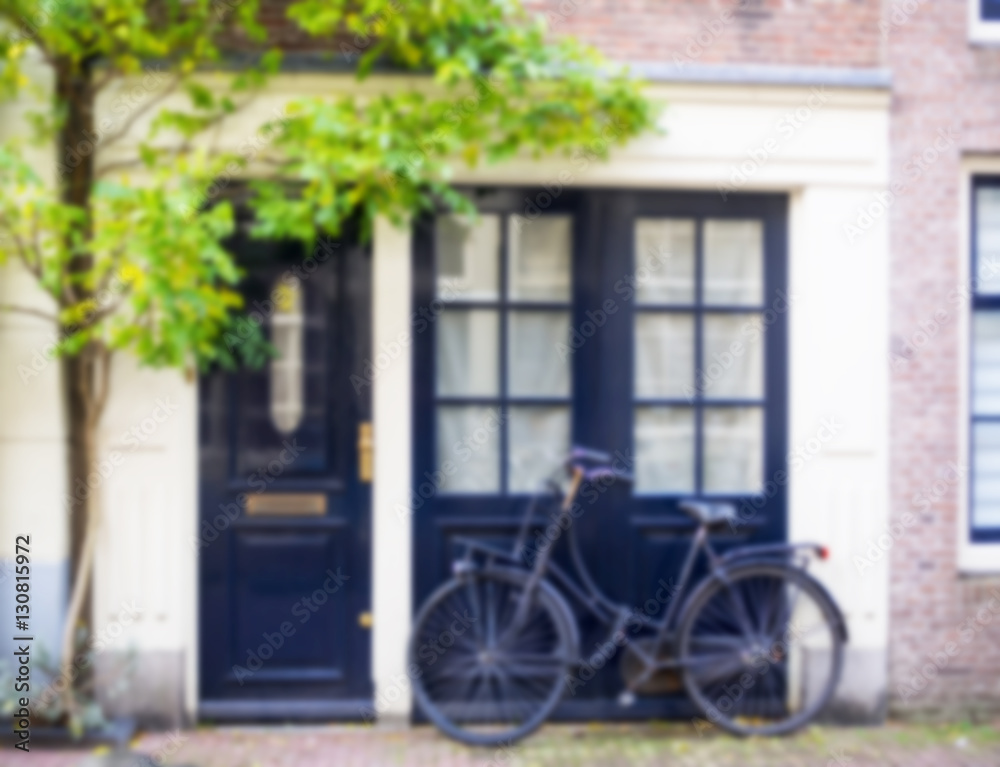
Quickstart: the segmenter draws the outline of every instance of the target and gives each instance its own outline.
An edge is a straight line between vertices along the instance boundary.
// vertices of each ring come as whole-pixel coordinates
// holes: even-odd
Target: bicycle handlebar
[[[592,481],[610,478],[614,480],[623,480],[627,482],[634,482],[634,476],[627,472],[621,471],[617,471],[610,467],[599,467],[584,472],[584,479],[587,481]]]
[[[567,467],[579,469],[582,473],[583,481],[592,481],[605,479],[622,480],[633,482],[634,478],[630,473],[613,468],[612,463],[615,458],[609,453],[575,445],[571,450],[567,462]],[[580,465],[580,462],[590,462],[600,464],[592,467]]]
[[[588,448],[578,446],[574,446],[571,450],[569,457],[569,461],[578,460],[585,460],[608,463],[612,460],[612,456],[608,453]]]

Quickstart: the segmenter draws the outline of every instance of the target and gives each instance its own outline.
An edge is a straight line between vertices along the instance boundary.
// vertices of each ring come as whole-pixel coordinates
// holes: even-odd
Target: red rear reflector
[[[818,554],[821,559],[824,560],[828,559],[829,555],[829,551],[828,547],[824,546],[818,546]]]

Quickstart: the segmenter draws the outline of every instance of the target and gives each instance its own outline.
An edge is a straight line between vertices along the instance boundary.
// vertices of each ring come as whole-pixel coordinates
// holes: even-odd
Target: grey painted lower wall
[[[28,635],[34,639],[31,644],[33,675],[44,657],[54,666],[58,654],[67,598],[67,564],[32,561],[30,565],[29,601]],[[15,627],[15,615],[13,607],[16,597],[15,561],[5,558],[0,560],[0,611],[0,667],[10,667],[15,643],[12,637],[25,635]]]
[[[887,715],[888,658],[886,649],[853,648],[849,643],[845,649],[844,665],[841,680],[833,699],[822,716],[823,721],[839,724],[861,725],[882,723]]]
[[[104,652],[97,660],[96,664],[101,703],[108,716],[133,716],[141,727],[151,729],[175,729],[194,723],[186,721],[184,705],[185,654],[181,651],[158,651],[124,652]]]

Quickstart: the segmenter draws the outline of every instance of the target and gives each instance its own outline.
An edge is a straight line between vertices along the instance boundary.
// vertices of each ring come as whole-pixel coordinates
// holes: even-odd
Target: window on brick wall
[[[1000,45],[1000,0],[971,0],[968,4],[968,29],[970,42],[975,45],[993,46]]]
[[[973,541],[1000,541],[1000,177],[980,177],[973,180],[972,197],[972,363],[970,407],[971,417],[970,433],[972,464],[971,478],[970,533]]]

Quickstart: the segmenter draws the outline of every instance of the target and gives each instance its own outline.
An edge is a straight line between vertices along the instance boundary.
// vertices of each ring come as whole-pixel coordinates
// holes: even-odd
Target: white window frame
[[[967,4],[968,10],[968,21],[969,27],[968,31],[969,41],[973,43],[993,45],[1000,45],[1000,20],[983,20],[980,16],[981,0],[968,0]]]
[[[959,572],[973,574],[1000,573],[1000,543],[970,541],[970,519],[971,503],[968,473],[959,484],[957,534]],[[972,197],[971,193],[973,178],[978,175],[1000,175],[1000,157],[981,157],[966,156],[961,161],[959,251],[960,256],[959,285],[970,285],[971,246],[972,234],[970,229]],[[959,466],[971,467],[970,433],[971,415],[970,389],[971,363],[971,302],[966,300],[959,314],[959,431]]]

